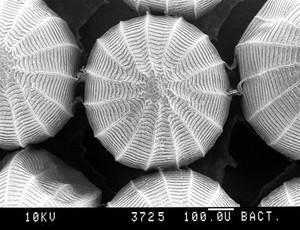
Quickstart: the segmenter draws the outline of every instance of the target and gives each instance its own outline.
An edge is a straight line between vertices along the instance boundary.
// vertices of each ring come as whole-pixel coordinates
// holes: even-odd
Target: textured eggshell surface
[[[0,164],[0,207],[96,207],[100,205],[101,199],[101,192],[98,188],[88,181],[82,173],[72,168],[56,157],[45,150],[38,150],[24,149],[19,152],[8,155],[4,158]]]
[[[76,43],[76,41],[68,27],[67,23],[50,10],[44,2],[40,0],[1,0],[0,3],[0,148],[7,149],[14,149],[20,147],[24,147],[31,143],[37,143],[55,135],[63,126],[73,114],[72,104],[74,99],[74,76],[76,69],[77,61],[81,52]]]
[[[270,193],[267,197],[263,198],[260,204],[261,207],[270,207],[291,206],[300,206],[300,192],[299,194],[300,188],[300,178],[296,178],[289,181],[285,182],[279,187]]]
[[[94,132],[95,137],[113,154],[116,160],[128,166],[145,170],[152,168],[180,167],[188,164],[205,155],[222,132],[227,117],[231,99],[226,92],[229,88],[229,83],[226,73],[224,63],[207,36],[198,29],[181,18],[153,16],[148,15],[119,23],[97,40],[91,52],[86,69],[87,75],[85,90],[85,105],[89,122]]]
[[[108,207],[238,207],[239,205],[231,199],[221,187],[219,183],[199,173],[189,170],[178,170],[174,171],[167,171],[165,172],[161,171],[158,173],[141,177],[132,181],[118,192],[111,202],[108,203]]]
[[[124,0],[130,7],[141,15],[146,13],[148,11],[153,12],[159,12],[172,15],[178,15],[183,17],[186,19],[196,19],[207,13],[211,10],[222,1],[220,0]]]
[[[252,21],[244,33],[236,48],[236,52],[241,78],[239,85],[239,89],[242,94],[243,100],[243,109],[246,119],[266,143],[281,153],[293,159],[300,159],[300,89],[299,85],[300,79],[300,0],[268,0]]]

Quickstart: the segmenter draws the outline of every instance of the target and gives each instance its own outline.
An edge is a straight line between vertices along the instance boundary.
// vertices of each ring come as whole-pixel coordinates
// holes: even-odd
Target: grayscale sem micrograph
[[[0,0],[0,207],[209,207],[300,206],[300,16],[300,0],[198,0],[192,1],[152,0]]]

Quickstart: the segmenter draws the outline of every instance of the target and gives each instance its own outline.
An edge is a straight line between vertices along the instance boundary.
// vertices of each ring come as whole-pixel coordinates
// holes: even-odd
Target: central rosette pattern
[[[12,71],[14,66],[13,61],[14,59],[12,54],[4,47],[0,46],[0,80],[8,80],[12,77],[11,75],[11,71]]]

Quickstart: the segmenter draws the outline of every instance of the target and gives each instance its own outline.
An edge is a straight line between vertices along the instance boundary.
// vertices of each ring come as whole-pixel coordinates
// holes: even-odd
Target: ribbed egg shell
[[[179,15],[187,19],[196,19],[201,16],[205,14],[215,7],[215,6],[221,2],[221,0],[124,0],[124,2],[128,4],[131,8],[140,14],[144,14],[148,11],[160,12],[162,13],[174,15]]]
[[[39,142],[56,134],[73,114],[72,107],[74,90],[73,87],[75,81],[71,74],[74,74],[78,58],[81,53],[71,32],[68,27],[67,23],[57,16],[54,12],[50,10],[44,2],[40,0],[1,0],[0,3],[0,148],[11,149],[19,147],[25,147],[27,144]]]
[[[21,151],[7,156],[0,164],[0,207],[94,207],[99,206],[101,199],[101,191],[95,186],[88,181],[82,173],[70,167],[56,157],[45,150],[39,150],[25,149]]]
[[[270,193],[267,197],[263,198],[259,206],[264,207],[269,207],[290,206],[300,206],[300,178],[296,178],[286,182],[285,182],[279,187]]]
[[[174,171],[161,171],[154,174],[141,177],[132,181],[119,191],[113,199],[107,206],[110,207],[237,207],[239,205],[231,199],[221,187],[219,183],[199,173],[189,170],[178,170]]]
[[[248,122],[253,126],[256,131],[266,142],[270,146],[293,159],[300,159],[300,89],[299,85],[300,75],[300,0],[269,0],[257,14],[244,33],[239,43],[236,48],[236,52],[241,78],[239,85],[239,89],[243,95],[243,106],[244,114]]]
[[[224,65],[217,51],[211,43],[208,37],[192,25],[180,18],[154,16],[148,15],[119,23],[98,39],[91,52],[86,69],[87,77],[85,91],[85,104],[89,121],[95,135],[101,142],[114,156],[116,160],[128,166],[146,170],[151,168],[180,167],[204,156],[222,132],[222,128],[226,120],[231,98],[224,92],[229,88],[229,84]]]

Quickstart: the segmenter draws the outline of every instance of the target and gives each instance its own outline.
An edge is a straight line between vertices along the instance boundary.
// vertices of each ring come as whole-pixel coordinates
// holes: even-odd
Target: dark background
[[[188,166],[193,170],[201,173],[219,182],[230,197],[242,206],[256,206],[262,198],[285,181],[300,175],[300,165],[298,161],[291,161],[266,145],[244,119],[241,110],[241,96],[234,96],[232,101],[231,108],[223,133],[219,138],[214,146],[205,157]],[[75,115],[55,137],[33,147],[38,148],[44,148],[57,156],[71,166],[81,171],[93,183],[102,190],[102,203],[104,204],[111,200],[116,193],[131,180],[148,173],[152,173],[126,167],[115,161],[113,157],[94,136],[87,120],[82,100],[84,93],[84,79],[79,79],[77,86],[76,111]],[[127,20],[139,16],[121,0],[111,0],[106,2],[102,0],[47,0],[47,5],[69,23],[71,29],[75,35],[83,52],[80,68],[86,65],[88,55],[97,38],[104,34],[107,30],[121,21]],[[234,60],[234,48],[247,26],[262,6],[267,0],[224,0],[211,13],[196,20],[190,22],[209,35],[224,61],[230,66]],[[232,87],[235,88],[239,79],[238,71],[235,69],[227,71]]]

